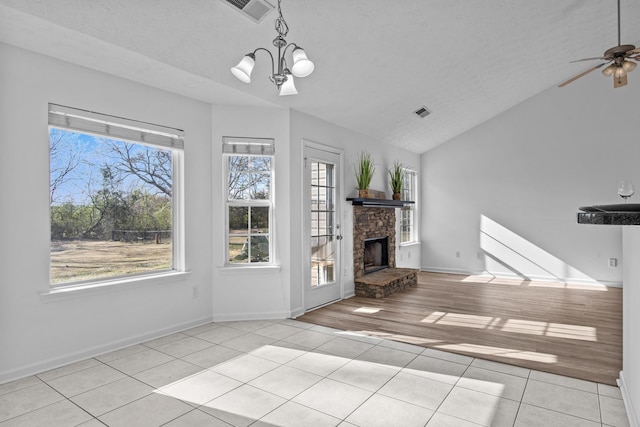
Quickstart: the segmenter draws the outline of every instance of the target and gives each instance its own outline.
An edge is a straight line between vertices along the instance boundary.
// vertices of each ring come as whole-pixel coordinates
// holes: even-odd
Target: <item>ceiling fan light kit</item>
[[[251,79],[251,74],[255,65],[255,56],[258,51],[264,51],[268,53],[271,59],[272,70],[269,78],[276,86],[280,96],[294,95],[298,93],[295,87],[293,76],[302,78],[311,74],[314,69],[314,64],[307,56],[305,52],[301,47],[294,43],[287,44],[287,41],[283,38],[287,36],[289,29],[281,11],[281,0],[278,0],[278,11],[279,15],[275,22],[275,29],[278,35],[273,41],[273,45],[277,48],[278,52],[277,57],[277,70],[273,54],[268,49],[262,48],[257,48],[253,52],[246,54],[236,66],[231,68],[232,74],[241,81],[245,83],[250,83]],[[290,70],[287,66],[285,57],[286,51],[293,46],[292,54],[292,66]]]
[[[620,0],[617,1],[618,21],[618,45],[605,51],[602,57],[580,59],[572,62],[578,62],[594,60],[601,60],[605,61],[579,74],[560,84],[559,87],[563,87],[585,75],[605,65],[610,64],[602,70],[602,74],[608,77],[613,76],[613,80],[614,88],[625,86],[627,83],[627,74],[632,71],[637,67],[637,63],[631,61],[640,61],[640,49],[631,44],[621,45],[620,12]]]

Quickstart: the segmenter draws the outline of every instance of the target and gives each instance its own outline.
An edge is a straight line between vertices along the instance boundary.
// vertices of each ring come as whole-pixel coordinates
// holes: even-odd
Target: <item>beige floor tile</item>
[[[271,338],[275,340],[281,340],[294,334],[300,332],[300,329],[289,325],[280,323],[276,323],[260,329],[254,331],[255,334],[262,335]]]
[[[238,351],[245,352],[250,352],[253,350],[258,349],[264,346],[271,344],[276,341],[275,339],[250,332],[243,335],[233,339],[225,342],[224,346],[231,348]]]
[[[40,383],[5,394],[0,397],[0,422],[19,416],[54,403],[64,400],[64,396],[54,390],[45,383]]]
[[[430,409],[435,410],[439,407],[452,389],[452,385],[427,378],[410,374],[405,372],[400,372],[393,378],[386,383],[377,393]]]
[[[502,373],[500,372],[477,368],[472,366],[467,369],[456,385],[456,386],[474,390],[519,402],[522,398],[527,382],[525,378]]]
[[[505,373],[510,375],[519,376],[523,378],[528,378],[530,373],[529,369],[507,364],[491,361],[480,359],[474,359],[471,365],[475,367]]]
[[[289,347],[289,342],[284,347],[280,341],[273,344],[264,346],[263,346],[250,352],[251,355],[263,358],[278,363],[285,364],[305,354],[307,350],[298,349]]]
[[[432,410],[388,397],[375,394],[371,397],[351,414],[345,421],[361,426],[374,427],[386,427],[395,425],[406,427],[420,427],[424,426],[434,413]]]
[[[400,367],[404,367],[412,361],[416,356],[416,354],[377,345],[358,356],[357,359],[371,362]]]
[[[444,382],[450,384],[455,384],[467,368],[467,365],[457,363],[425,356],[419,355],[404,368],[403,371],[410,374],[422,376],[438,381]]]
[[[148,350],[148,347],[141,344],[136,344],[117,350],[100,355],[94,358],[104,363],[106,363],[117,359]]]
[[[109,366],[101,364],[97,366],[79,371],[48,381],[48,384],[67,397],[71,397],[124,378],[127,376],[119,371]]]
[[[374,392],[379,389],[400,371],[400,367],[377,364],[370,362],[358,360],[352,360],[329,375],[328,378],[345,383]]]
[[[92,415],[97,417],[134,401],[152,393],[154,389],[147,385],[130,377],[127,377],[122,379],[94,389],[70,398],[73,402]]]
[[[623,401],[619,399],[600,395],[599,397],[602,423],[612,426],[621,427],[628,427],[630,424],[628,419]]]
[[[210,401],[228,392],[241,386],[241,382],[232,379],[220,374],[207,370],[180,381],[158,389],[163,394],[181,400],[193,406],[198,406]]]
[[[200,409],[237,427],[247,426],[269,413],[286,402],[286,400],[272,394],[248,385],[244,385],[226,394],[203,405]]]
[[[175,358],[159,351],[152,349],[147,349],[147,350],[127,356],[108,362],[108,365],[128,375],[132,375],[166,363],[176,359]]]
[[[566,414],[588,419],[593,421],[600,422],[599,403],[597,394],[553,384],[540,382],[535,380],[529,380],[526,387],[522,402],[547,409]]]
[[[315,331],[309,330],[302,330],[282,340],[283,341],[288,342],[302,346],[308,349],[315,349],[320,346],[334,339],[334,337],[330,335]]]
[[[598,384],[598,392],[601,396],[605,396],[614,398],[618,399],[622,399],[622,395],[620,389],[618,388],[619,387],[602,384]]]
[[[0,424],[4,427],[74,427],[80,424],[91,420],[93,418],[84,411],[66,399],[22,415]]]
[[[97,360],[93,358],[88,359],[73,363],[54,369],[41,373],[37,375],[42,381],[47,381],[73,373],[79,371],[103,364]]]
[[[597,393],[597,384],[593,382],[558,375],[534,370],[532,370],[530,374],[529,379],[563,386],[593,393]]]
[[[372,348],[373,344],[342,338],[336,338],[318,347],[316,351],[324,353],[352,359],[357,357],[366,351]]]
[[[195,337],[211,342],[215,344],[222,344],[227,341],[231,340],[247,333],[248,332],[242,330],[226,326],[219,326],[219,327],[212,329],[206,331],[199,334],[195,335]]]
[[[257,388],[287,399],[290,399],[297,395],[321,380],[322,377],[308,372],[287,366],[281,366],[251,381],[249,384]]]
[[[244,355],[214,367],[211,370],[244,383],[248,382],[282,365],[265,359],[264,359],[250,355]]]
[[[183,339],[188,337],[189,335],[179,332],[171,334],[148,341],[144,342],[143,345],[152,348],[156,348],[163,345],[176,341]]]
[[[475,360],[471,357],[443,351],[431,348],[426,348],[422,353],[422,355],[435,358],[449,361],[461,364],[469,365]]]
[[[230,322],[226,325],[233,328],[248,332],[252,332],[279,323],[279,320],[250,320],[248,321],[240,321]]]
[[[214,346],[211,342],[192,337],[185,336],[185,338],[163,344],[155,348],[157,350],[161,352],[177,358],[181,358],[188,355],[205,349]]]
[[[168,422],[192,410],[191,406],[177,399],[157,393],[149,395],[99,417],[100,420],[110,427],[156,427]]]
[[[520,406],[514,427],[600,427],[600,423],[598,423],[581,418],[530,405],[524,403]]]
[[[204,368],[184,361],[180,359],[176,359],[167,363],[160,365],[138,373],[134,374],[133,377],[154,388],[159,388],[187,378],[197,373],[202,372]]]
[[[453,389],[438,409],[439,412],[485,426],[497,427],[508,426],[512,426],[515,420],[519,405],[519,402],[517,402],[480,392],[459,387]]]
[[[339,419],[307,407],[293,402],[289,401],[268,414],[250,427],[298,427],[302,426],[325,427],[332,427],[336,426],[340,423]]]
[[[478,427],[478,424],[448,415],[442,413],[436,412],[427,424],[426,427]]]
[[[291,400],[295,402],[319,411],[341,419],[345,418],[371,396],[373,393],[369,391],[347,384],[325,378]]]
[[[231,425],[204,412],[196,409],[183,415],[168,423],[163,425],[163,427],[232,427]]]
[[[38,377],[34,375],[2,384],[0,384],[0,396],[9,393],[23,389],[35,385],[43,383]]]
[[[325,377],[350,361],[352,359],[319,353],[309,352],[291,361],[287,365],[313,373]]]
[[[201,367],[208,369],[235,358],[244,354],[243,352],[220,345],[215,345],[188,355],[182,358],[185,361]]]
[[[182,333],[190,336],[194,336],[214,329],[220,327],[220,326],[214,323],[208,323],[195,327],[194,327],[180,332]]]

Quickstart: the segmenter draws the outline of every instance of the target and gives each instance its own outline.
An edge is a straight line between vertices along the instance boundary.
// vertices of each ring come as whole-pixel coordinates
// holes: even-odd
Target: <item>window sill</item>
[[[416,246],[420,246],[421,244],[421,242],[419,241],[415,241],[411,242],[407,242],[399,244],[399,247],[402,248]]]
[[[242,274],[246,273],[251,274],[274,273],[279,273],[281,270],[281,265],[250,265],[236,266],[232,265],[226,266],[218,267],[218,271],[222,274]]]
[[[186,280],[190,276],[191,272],[180,272],[173,271],[161,273],[134,277],[130,277],[98,282],[84,283],[82,284],[49,289],[40,293],[41,299],[45,302],[55,301],[72,297],[88,295],[134,288]]]

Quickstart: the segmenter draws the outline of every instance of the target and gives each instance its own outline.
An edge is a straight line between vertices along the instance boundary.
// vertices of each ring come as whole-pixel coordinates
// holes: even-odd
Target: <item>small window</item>
[[[273,241],[273,166],[274,140],[270,139],[223,137],[223,150],[226,167],[226,265],[274,264]]]
[[[49,103],[50,195],[50,280],[52,287],[183,269],[181,242],[177,232],[176,204],[180,197],[177,184],[183,147],[183,132],[179,130],[57,105]]]
[[[414,242],[418,240],[415,220],[416,216],[416,203],[412,204],[408,204],[401,209],[400,224],[400,244]],[[404,174],[402,192],[402,200],[417,202],[417,172],[405,168]]]

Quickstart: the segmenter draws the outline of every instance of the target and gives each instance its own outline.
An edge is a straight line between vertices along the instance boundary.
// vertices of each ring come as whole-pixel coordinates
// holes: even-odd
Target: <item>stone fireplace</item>
[[[354,218],[354,227],[353,234],[354,242],[353,246],[354,272],[354,278],[358,278],[370,272],[377,271],[386,267],[391,268],[395,268],[395,243],[396,224],[395,209],[391,208],[360,206],[353,206]],[[383,251],[384,241],[386,239],[386,256],[388,262],[384,263],[380,260],[379,265],[375,269],[365,268],[365,246],[367,241],[374,245],[378,249],[370,249],[367,257],[371,258],[372,252]],[[371,264],[371,260],[367,259],[367,264]],[[382,253],[379,257],[383,257]]]

